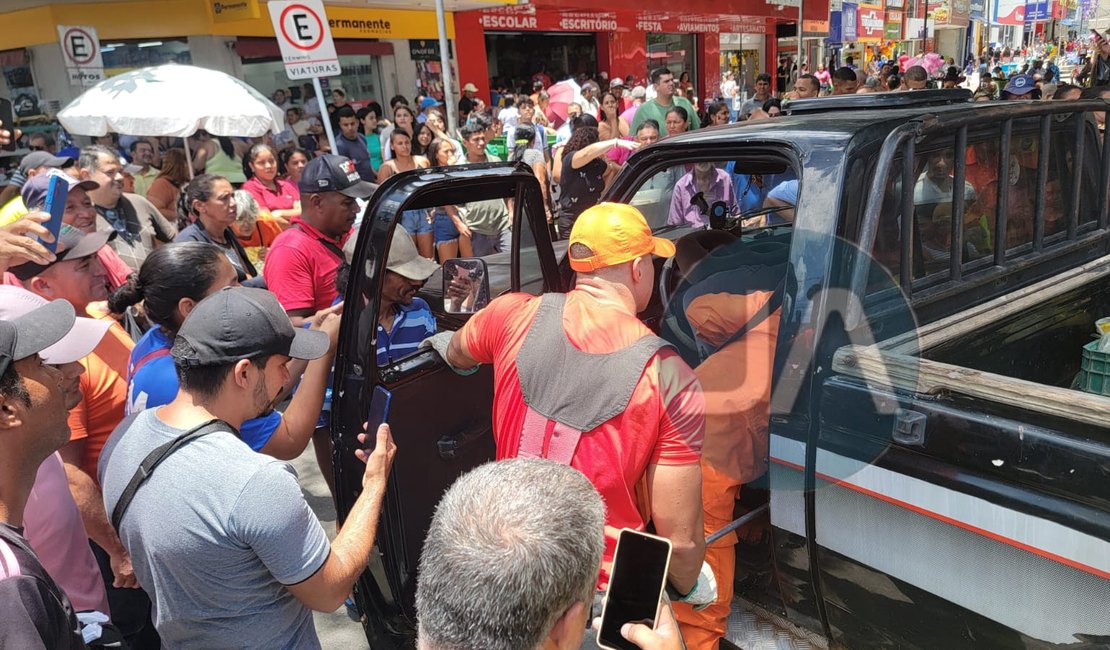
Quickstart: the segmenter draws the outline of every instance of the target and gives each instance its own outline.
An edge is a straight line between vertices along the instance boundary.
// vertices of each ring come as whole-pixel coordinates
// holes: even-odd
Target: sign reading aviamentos
[[[341,70],[322,1],[318,0],[269,1],[268,6],[273,26],[279,45],[287,75],[291,79],[302,79],[340,75]]]

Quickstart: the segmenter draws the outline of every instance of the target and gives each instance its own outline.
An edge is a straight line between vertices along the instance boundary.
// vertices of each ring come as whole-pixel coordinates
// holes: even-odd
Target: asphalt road
[[[291,463],[298,474],[300,485],[306,501],[320,520],[330,539],[334,539],[336,516],[334,503],[317,465],[312,445],[310,443],[305,452]],[[314,622],[322,647],[328,650],[335,649],[355,650],[369,647],[360,623],[348,616],[346,608],[342,607],[334,613],[314,613]]]

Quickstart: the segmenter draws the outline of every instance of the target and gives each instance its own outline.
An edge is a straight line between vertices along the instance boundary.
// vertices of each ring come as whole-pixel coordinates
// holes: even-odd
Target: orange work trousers
[[[702,611],[696,611],[686,603],[674,602],[674,612],[688,650],[717,650],[721,638],[725,635],[734,588],[736,532],[732,532],[716,541],[706,549],[706,560],[713,572],[717,583],[718,598]],[[706,536],[720,529],[732,521],[735,504],[741,485],[739,481],[729,477],[703,461],[701,465],[702,477],[702,497],[704,513],[704,527]]]

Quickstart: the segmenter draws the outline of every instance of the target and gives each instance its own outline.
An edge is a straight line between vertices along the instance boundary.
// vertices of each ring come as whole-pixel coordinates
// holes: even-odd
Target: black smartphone
[[[17,146],[15,138],[15,118],[13,104],[10,99],[0,97],[0,129],[6,130],[10,132],[11,143],[4,145],[0,145],[0,150],[11,151],[16,150]]]
[[[391,391],[379,385],[374,387],[367,419],[367,427],[366,432],[367,438],[365,450],[369,452],[373,450],[376,439],[377,430],[380,425],[388,422],[388,418],[392,395]]]
[[[672,545],[667,539],[625,528],[620,532],[612,566],[608,590],[604,600],[600,629],[597,636],[597,642],[600,647],[618,650],[639,650],[637,646],[622,637],[620,631],[625,623],[641,623],[654,628],[668,571]]]
[[[50,175],[44,210],[50,214],[50,219],[43,225],[54,236],[54,242],[39,240],[42,245],[52,252],[57,252],[58,239],[69,191],[69,183],[59,175]]]

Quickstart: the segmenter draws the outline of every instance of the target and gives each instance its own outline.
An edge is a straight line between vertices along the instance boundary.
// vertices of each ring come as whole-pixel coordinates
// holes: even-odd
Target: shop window
[[[106,73],[111,76],[134,69],[173,63],[189,65],[193,63],[186,39],[179,39],[101,41],[101,52]]]
[[[45,114],[47,106],[43,106],[36,90],[29,59],[24,49],[0,51],[0,64],[8,91],[8,96],[13,103],[13,109],[16,119],[16,124],[26,129],[28,125],[49,123],[49,119]]]
[[[659,67],[665,67],[673,73],[677,82],[682,79],[682,74],[687,72],[691,81],[697,78],[695,67],[695,34],[670,34],[648,33],[647,38],[647,53],[649,70]]]

